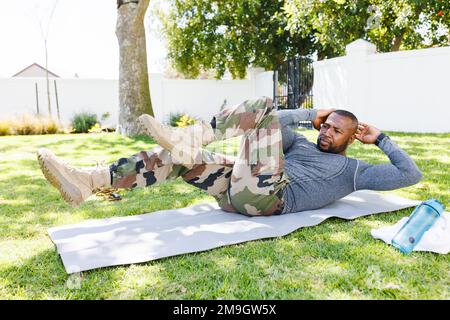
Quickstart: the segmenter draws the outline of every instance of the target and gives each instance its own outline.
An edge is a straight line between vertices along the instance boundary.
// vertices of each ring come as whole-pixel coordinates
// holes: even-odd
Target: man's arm
[[[315,129],[319,130],[322,123],[325,122],[329,114],[337,109],[286,109],[284,110],[278,110],[277,113],[280,123],[282,127],[287,126],[297,125],[301,121],[311,121]]]
[[[391,190],[409,186],[418,183],[423,176],[414,161],[410,158],[408,154],[399,147],[387,136],[382,134],[380,130],[372,126],[360,122],[356,138],[364,144],[375,144],[388,156],[391,162],[390,164],[371,165],[361,161],[359,163],[359,169],[356,173],[355,182],[355,190],[365,189],[376,190]]]
[[[326,121],[329,115],[333,112],[337,110],[338,109],[332,108],[330,109],[318,109],[317,111],[316,118],[312,120],[312,124],[313,126],[316,130],[320,130],[321,125]]]
[[[277,113],[281,127],[282,138],[283,144],[283,152],[287,152],[292,145],[296,139],[303,139],[307,141],[306,137],[298,133],[293,131],[293,129],[297,128],[299,121],[312,121],[314,127],[318,130],[320,129],[320,124],[325,121],[327,116],[336,109],[290,109],[288,110],[277,110]]]

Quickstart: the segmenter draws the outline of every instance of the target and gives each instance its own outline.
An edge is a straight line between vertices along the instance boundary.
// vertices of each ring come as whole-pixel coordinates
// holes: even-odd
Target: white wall
[[[219,111],[225,99],[227,100],[227,105],[232,105],[253,97],[263,95],[272,97],[272,72],[264,72],[260,70],[253,70],[247,80],[186,80],[166,79],[160,74],[150,74],[150,91],[156,119],[167,121],[171,112],[185,112],[193,116],[209,121],[213,115]],[[61,118],[68,123],[74,114],[83,111],[93,111],[100,117],[105,112],[112,114],[107,124],[116,125],[118,117],[118,80],[90,79],[56,79]],[[25,113],[36,114],[35,82],[38,84],[40,114],[48,114],[46,87],[45,78],[0,78],[0,119]],[[52,113],[56,118],[56,104],[53,79],[50,79],[50,86],[52,109]]]
[[[333,107],[350,110],[362,121],[368,122],[384,130],[414,132],[450,132],[450,73],[450,47],[435,48],[378,54],[374,45],[362,40],[357,40],[346,47],[346,56],[320,61],[314,63],[314,108],[321,108]]]
[[[220,109],[225,99],[227,105],[233,105],[256,96],[267,96],[272,97],[273,93],[272,83],[272,72],[263,72],[255,75],[246,80],[187,80],[165,79],[161,75],[155,74],[150,74],[150,89],[155,116],[159,121],[168,121],[170,113],[181,112],[185,112],[192,116],[196,117],[209,121]]]
[[[108,112],[112,115],[105,124],[115,125],[118,118],[118,80],[93,79],[56,79],[61,120],[68,123],[75,113],[86,111],[91,111],[95,113],[100,117],[104,112]],[[15,116],[19,116],[26,113],[31,114],[37,114],[35,87],[36,82],[38,86],[39,108],[42,115],[48,115],[47,89],[45,78],[2,78],[0,81],[0,119]],[[53,79],[50,79],[50,95],[52,114],[56,120],[57,111],[54,84]]]

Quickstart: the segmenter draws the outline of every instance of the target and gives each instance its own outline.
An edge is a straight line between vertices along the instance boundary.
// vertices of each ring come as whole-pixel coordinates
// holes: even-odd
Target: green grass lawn
[[[71,208],[60,197],[59,192],[44,179],[37,162],[35,153],[38,147],[46,146],[74,165],[94,165],[96,160],[111,162],[122,156],[128,156],[156,146],[152,140],[140,137],[132,139],[109,134],[88,134],[80,135],[7,136],[0,139],[0,299],[450,299],[450,256],[416,251],[406,257],[392,247],[371,237],[370,229],[389,225],[410,214],[411,209],[375,215],[350,221],[332,218],[317,226],[301,229],[283,237],[249,242],[198,253],[182,255],[134,265],[99,269],[68,276],[53,244],[46,233],[49,227],[76,223],[88,219],[133,215],[160,210],[183,207],[207,201],[213,201],[212,197],[180,180],[147,188],[121,192],[123,201],[110,202],[94,197],[76,209]],[[425,176],[418,185],[393,192],[401,196],[422,200],[433,196],[449,207],[450,173],[450,134],[414,134],[390,133],[392,138],[414,158]],[[355,142],[348,155],[373,163],[389,161],[376,147]],[[315,142],[316,131],[303,131],[308,138]],[[237,140],[228,142],[227,150],[232,152]]]

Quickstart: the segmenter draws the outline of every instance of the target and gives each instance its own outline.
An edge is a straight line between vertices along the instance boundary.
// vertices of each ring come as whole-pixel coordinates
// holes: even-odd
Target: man
[[[125,188],[144,187],[181,177],[188,183],[204,190],[215,198],[222,209],[251,216],[281,214],[319,208],[358,190],[364,189],[377,190],[390,190],[404,187],[417,183],[421,178],[421,174],[414,161],[387,136],[371,125],[360,123],[353,114],[347,111],[331,109],[323,110],[274,110],[271,99],[264,97],[245,101],[241,104],[221,110],[209,125],[203,122],[185,129],[175,129],[164,126],[148,115],[141,116],[140,120],[146,132],[162,146],[149,151],[143,151],[128,158],[121,158],[110,166],[82,169],[71,167],[60,160],[47,149],[38,149],[38,159],[45,176],[61,193],[65,200],[75,206],[80,204],[96,190],[105,187]],[[346,149],[356,139],[365,144],[374,144],[389,157],[391,163],[372,165],[346,156]],[[224,139],[243,135],[237,157],[232,157],[206,150],[201,146],[218,139]],[[292,130],[301,121],[311,121],[319,133],[317,144],[310,142],[302,135]]]

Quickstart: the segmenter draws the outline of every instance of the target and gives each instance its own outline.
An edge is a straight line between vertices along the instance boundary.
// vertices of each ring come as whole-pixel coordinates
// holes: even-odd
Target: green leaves
[[[307,32],[313,32],[315,40],[319,58],[333,57],[344,53],[346,44],[359,38],[363,38],[375,44],[380,52],[422,48],[434,45],[444,46],[449,44],[450,21],[448,18],[450,10],[449,1],[416,0],[348,0],[344,1],[330,0],[321,1],[317,0],[292,0],[286,2],[285,9],[289,19],[289,27],[298,29],[300,24],[304,25],[300,28]],[[447,11],[447,20],[441,19]]]
[[[272,69],[288,57],[295,55],[310,55],[316,52],[319,59],[329,58],[345,54],[345,46],[356,39],[363,38],[375,44],[380,52],[449,45],[450,23],[450,2],[438,0],[245,0],[228,1],[207,0],[172,0],[170,8],[167,12],[160,12],[159,16],[162,23],[162,32],[167,40],[169,60],[177,71],[188,77],[197,77],[202,71],[215,70],[215,76],[220,79],[228,69],[234,78],[244,78],[247,67],[256,66]]]
[[[280,11],[285,1],[258,0],[229,1],[189,0],[191,1],[174,1],[169,11],[160,15],[164,33],[167,39],[169,58],[176,70],[187,76],[195,77],[203,70],[214,69],[216,78],[221,78],[228,69],[233,78],[241,78],[245,77],[247,67],[253,65],[272,69],[276,63],[283,61],[289,50],[286,46],[289,35],[285,30],[286,18]],[[181,18],[185,19],[182,25],[177,23]]]

